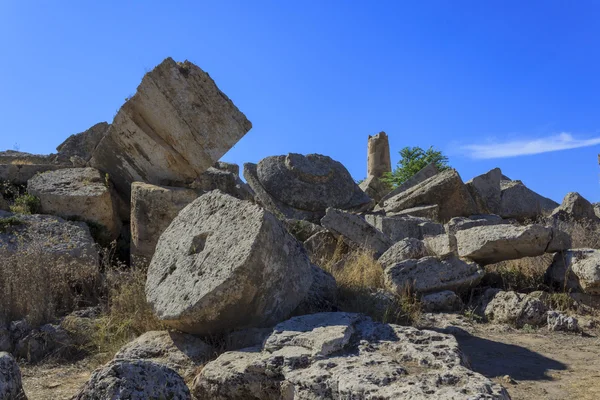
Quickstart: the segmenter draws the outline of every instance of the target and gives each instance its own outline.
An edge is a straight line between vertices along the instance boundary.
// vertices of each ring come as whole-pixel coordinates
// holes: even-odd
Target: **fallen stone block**
[[[255,193],[259,202],[273,213],[292,219],[303,219],[316,222],[325,215],[327,208],[332,207],[337,209],[359,211],[370,207],[372,200],[362,191],[342,164],[326,156],[317,154],[302,155],[291,153],[285,156],[273,156],[262,159],[257,165],[248,163],[244,165],[244,176]]]
[[[362,248],[372,252],[377,258],[382,254],[392,245],[392,241],[380,231],[367,222],[362,217],[332,208],[328,208],[326,214],[321,220],[321,225],[335,234],[341,235],[348,245],[355,247]]]
[[[419,259],[430,255],[425,245],[422,241],[415,238],[405,238],[393,244],[377,261],[385,268],[409,259]]]
[[[273,215],[255,204],[237,199],[218,191],[213,191],[199,197],[181,211],[161,236],[149,268],[146,289],[147,299],[160,320],[182,332],[205,335],[222,333],[235,329],[270,326],[286,318],[305,298],[313,282],[310,262],[302,244],[290,235],[283,224]]]
[[[502,261],[527,257],[539,256],[547,252],[559,251],[560,247],[566,246],[563,250],[569,247],[568,238],[563,240],[555,239],[562,234],[558,230],[540,225],[534,224],[529,226],[503,225],[480,226],[458,231],[455,235],[457,242],[459,256],[468,258],[482,265],[490,264]]]
[[[561,290],[577,292],[581,292],[592,295],[600,295],[600,250],[592,249],[571,249],[555,254],[553,261],[546,273],[546,275],[550,282],[558,285]]]
[[[431,205],[437,204],[439,207],[439,219],[445,222],[456,216],[468,216],[476,213],[477,208],[473,199],[456,170],[449,169],[439,173],[428,179],[410,188],[387,199],[383,208],[386,213],[392,213],[418,206]]]
[[[578,193],[576,192],[570,192],[564,198],[562,204],[552,211],[551,217],[566,220],[581,220],[598,221],[598,218],[595,213],[594,208],[591,203]]]
[[[547,306],[540,300],[532,296],[511,291],[499,291],[494,295],[485,308],[485,315],[488,320],[498,323],[503,323],[512,324],[519,328],[527,324],[533,326],[539,326],[546,323],[546,314],[548,310]]]
[[[153,255],[160,236],[166,229],[181,210],[199,196],[198,192],[192,189],[153,185],[141,182],[132,183],[131,202],[131,253],[132,259],[144,263],[149,263]]]
[[[205,366],[194,381],[192,391],[198,400],[221,399],[319,399],[328,400],[352,398],[358,394],[368,394],[369,398],[384,400],[409,398],[414,400],[464,398],[485,398],[506,400],[510,398],[506,390],[483,376],[468,369],[455,338],[451,335],[396,325],[378,323],[358,314],[340,313],[320,313],[293,318],[276,326],[263,345],[238,351],[225,353]],[[440,379],[445,379],[451,384],[440,384]],[[277,366],[278,373],[273,373],[273,366]]]
[[[535,219],[546,214],[550,214],[559,204],[542,196],[526,187],[521,181],[511,181],[501,180],[501,190],[502,194],[499,215],[504,218],[514,218],[520,220]]]
[[[145,75],[134,96],[128,99],[118,112],[108,130],[94,151],[90,162],[91,166],[109,174],[117,189],[124,198],[130,198],[130,187],[132,182],[139,181],[160,185],[176,186],[180,183],[190,183],[211,166],[251,129],[251,124],[226,95],[220,91],[208,74],[190,62],[176,63],[172,58],[168,58]]]
[[[104,175],[94,168],[68,168],[36,175],[28,181],[27,191],[40,199],[42,213],[55,215],[65,218],[75,217],[81,220],[94,222],[103,226],[110,234],[110,238],[114,240],[118,237],[121,229],[121,221],[118,215],[110,184]]]
[[[480,175],[465,183],[477,206],[479,213],[484,214],[496,214],[500,212],[501,208],[501,199],[502,195],[500,183],[502,179],[502,172],[498,167],[484,174]]]
[[[13,400],[26,400],[27,398],[24,392],[22,384],[21,373],[17,363],[11,355],[5,352],[0,352],[0,399]]]
[[[388,237],[394,242],[407,238],[423,239],[426,235],[437,235],[446,232],[442,224],[436,223],[424,218],[409,216],[396,216],[390,217],[377,214],[366,214],[365,220]]]
[[[422,297],[421,300],[423,311],[428,312],[449,312],[458,311],[462,309],[464,305],[461,299],[454,292],[447,290],[444,291],[428,294]]]
[[[56,149],[58,153],[56,156],[58,160],[66,164],[66,163],[73,162],[71,158],[81,159],[84,165],[90,160],[95,149],[103,137],[108,133],[109,124],[105,122],[102,122],[95,125],[83,132],[72,135],[68,138],[60,145]]]
[[[454,257],[445,259],[441,259],[434,257],[425,257],[417,260],[411,259],[387,267],[384,271],[385,284],[388,289],[394,293],[400,294],[408,287],[419,293],[429,293],[447,290],[458,292],[475,286],[479,283],[485,273],[478,265],[473,262],[462,260]]]
[[[424,167],[420,170],[413,176],[383,197],[378,203],[380,207],[385,208],[386,201],[391,198],[432,177],[439,173],[437,166],[433,162]]]
[[[191,396],[183,378],[170,368],[164,365],[145,360],[136,360],[116,359],[93,372],[90,378],[79,392],[72,399],[77,400],[115,399],[124,398],[134,400],[157,399],[170,399],[191,400]]]

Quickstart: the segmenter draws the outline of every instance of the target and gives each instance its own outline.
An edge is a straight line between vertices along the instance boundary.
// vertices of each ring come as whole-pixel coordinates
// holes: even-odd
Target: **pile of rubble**
[[[178,63],[168,58],[144,77],[136,93],[122,107],[111,124],[101,123],[64,141],[53,156],[38,156],[9,151],[0,154],[0,181],[40,199],[40,214],[23,216],[8,211],[15,195],[0,196],[0,219],[19,219],[22,223],[0,230],[0,260],[25,245],[30,234],[65,237],[45,252],[95,267],[102,274],[89,226],[102,226],[110,240],[120,239],[129,243],[131,259],[149,263],[146,297],[159,319],[178,332],[149,332],[120,351],[113,361],[95,372],[75,399],[118,398],[172,398],[239,399],[430,398],[509,399],[505,389],[469,369],[453,335],[376,322],[360,314],[336,312],[336,280],[321,268],[342,241],[348,249],[369,252],[380,263],[388,293],[400,295],[408,286],[418,294],[427,312],[460,311],[466,294],[482,282],[487,264],[553,253],[555,259],[548,267],[548,282],[590,296],[600,296],[600,250],[571,248],[571,238],[554,221],[570,219],[600,222],[592,205],[576,193],[568,194],[561,205],[541,196],[495,169],[464,183],[456,169],[439,171],[432,163],[393,191],[379,179],[391,169],[387,136],[384,132],[369,138],[368,177],[359,187],[341,163],[321,154],[272,156],[242,167],[246,183],[239,178],[239,166],[217,161],[251,129],[251,124],[203,70],[188,62]],[[475,300],[481,315],[495,321],[535,325],[549,323],[553,330],[578,330],[577,321],[549,309],[542,295],[487,289]],[[42,353],[62,331],[55,324],[18,333],[17,320],[0,327],[0,349],[22,357],[17,348],[37,342]],[[9,354],[0,352],[0,399],[22,396],[18,368]],[[203,339],[227,334],[239,350],[220,355]],[[182,377],[212,359],[195,378],[191,393]]]

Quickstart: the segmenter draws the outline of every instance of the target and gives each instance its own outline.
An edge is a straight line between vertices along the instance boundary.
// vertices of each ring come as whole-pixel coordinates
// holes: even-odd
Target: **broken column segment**
[[[207,73],[188,61],[178,63],[168,57],[161,64],[145,75],[134,96],[128,99],[118,112],[107,133],[93,152],[90,165],[109,174],[111,180],[122,195],[129,199],[132,182],[139,181],[161,185],[173,185],[189,183],[210,167],[251,129],[252,125],[225,94],[221,92]]]

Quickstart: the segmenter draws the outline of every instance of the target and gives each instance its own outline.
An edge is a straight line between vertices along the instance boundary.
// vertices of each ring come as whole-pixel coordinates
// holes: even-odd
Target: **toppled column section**
[[[146,298],[159,318],[170,326],[183,332],[204,335],[219,334],[240,328],[270,326],[284,319],[306,298],[313,283],[313,274],[308,256],[301,244],[289,234],[284,226],[276,217],[257,205],[247,201],[242,201],[216,190],[199,197],[182,210],[160,237],[148,271],[146,286]]]
[[[252,125],[225,94],[221,92],[208,74],[190,62],[178,63],[168,57],[161,64],[145,75],[135,94],[121,107],[107,133],[93,152],[90,165],[109,174],[117,189],[124,197],[129,198],[131,182],[138,181],[161,185],[174,185],[178,183],[189,183],[210,167],[249,131]]]

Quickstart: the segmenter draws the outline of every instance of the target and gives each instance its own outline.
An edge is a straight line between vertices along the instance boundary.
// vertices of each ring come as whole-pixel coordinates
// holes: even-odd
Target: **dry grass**
[[[545,275],[546,271],[552,262],[553,254],[546,254],[536,257],[525,257],[520,259],[504,261],[486,266],[486,275],[484,284],[495,287],[499,287],[505,290],[524,291],[530,291],[546,289],[545,283]]]
[[[10,206],[10,210],[14,213],[25,214],[38,214],[41,210],[41,203],[39,198],[27,193],[23,193],[25,194],[20,195],[14,199],[14,204]]]
[[[14,165],[32,165],[36,164],[31,160],[27,159],[23,159],[17,158],[18,159],[11,160],[9,164]]]
[[[92,296],[98,282],[98,268],[92,264],[80,264],[71,259],[64,259],[44,249],[57,239],[29,234],[26,241],[23,237],[17,237],[14,249],[0,252],[0,290],[3,296],[0,302],[0,318],[8,321],[26,318],[34,326],[53,321],[57,316],[85,303]]]
[[[419,318],[421,310],[419,298],[408,287],[399,295],[391,295],[385,292],[383,270],[380,264],[376,261],[370,252],[356,250],[344,255],[340,251],[335,253],[331,261],[324,265],[324,269],[332,274],[338,286],[337,305],[342,311],[362,313],[378,321],[402,324],[411,324]]]
[[[571,248],[583,248],[600,249],[600,223],[594,221],[584,220],[553,220],[553,226],[567,233],[571,236],[572,244]]]
[[[115,243],[111,247],[103,250],[103,260],[105,275],[106,294],[102,300],[102,314],[89,325],[66,321],[63,325],[74,335],[78,338],[78,342],[82,344],[88,352],[101,355],[104,360],[111,359],[122,346],[148,331],[157,330],[162,330],[166,328],[156,317],[146,300],[145,289],[147,266],[138,264],[128,267],[114,261],[114,253]]]

